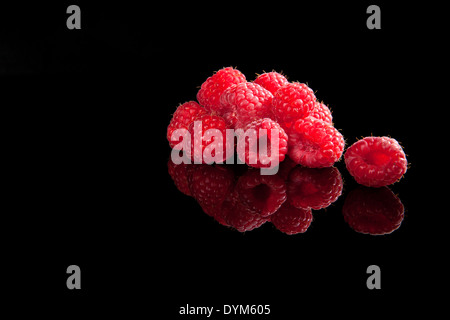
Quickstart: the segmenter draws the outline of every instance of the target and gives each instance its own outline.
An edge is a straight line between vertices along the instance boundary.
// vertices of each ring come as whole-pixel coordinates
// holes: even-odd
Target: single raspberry
[[[317,119],[321,120],[332,125],[333,123],[331,110],[322,102],[320,102],[316,101],[314,108],[310,113],[309,116],[311,116]]]
[[[289,83],[280,87],[273,97],[273,112],[277,121],[284,126],[289,127],[295,121],[309,115],[309,113],[313,111],[316,100],[313,90],[305,84],[295,82],[293,83]]]
[[[209,164],[214,162],[221,163],[226,160],[227,156],[231,156],[230,151],[234,150],[227,145],[234,141],[228,141],[226,135],[227,126],[225,121],[222,117],[213,115],[203,115],[195,121],[189,126],[189,131],[191,135],[191,146],[190,155],[195,163],[205,163]]]
[[[312,213],[311,209],[306,209],[296,208],[289,203],[285,202],[276,213],[273,214],[270,218],[271,223],[280,231],[289,235],[292,235],[306,232],[310,225],[313,219]]]
[[[263,118],[250,123],[245,127],[244,131],[238,132],[238,143],[237,150],[239,158],[250,166],[258,168],[269,168],[277,165],[283,161],[288,150],[288,136],[280,125],[271,119],[267,118]]]
[[[289,157],[295,162],[304,166],[314,168],[329,167],[339,160],[342,154],[345,144],[343,136],[339,131],[329,124],[321,120],[310,117],[297,120],[290,129],[289,134]]]
[[[342,177],[338,169],[334,167],[324,168],[309,168],[298,166],[291,171],[287,183],[287,193],[289,202],[295,207],[300,208],[310,208],[317,210],[328,207],[331,204],[337,200],[342,193],[343,185]]]
[[[289,83],[285,76],[277,72],[267,72],[269,73],[264,73],[258,76],[254,81],[254,83],[256,83],[260,85],[269,91],[274,95],[275,93],[280,87]]]
[[[200,89],[197,94],[197,99],[201,105],[205,106],[205,109],[211,112],[216,112],[220,115],[222,113],[221,110],[220,97],[224,91],[226,89],[232,85],[246,81],[245,75],[238,70],[231,67],[227,67],[220,70],[210,77],[202,84]]]
[[[206,213],[211,216],[215,216],[215,210],[220,207],[229,193],[233,186],[234,180],[234,175],[231,168],[219,165],[215,166],[202,164],[203,165],[190,165],[195,166],[190,181],[190,190],[192,195],[197,201],[205,212]]]
[[[192,166],[184,163],[176,164],[169,157],[168,166],[168,172],[178,190],[187,195],[190,196],[192,195],[190,191],[189,184],[189,178],[191,171]]]
[[[404,207],[400,199],[387,187],[375,188],[371,188],[360,186],[349,193],[346,198],[342,210],[344,220],[348,223],[351,228],[360,233],[375,235],[379,235],[388,234],[399,228],[404,218]]]
[[[258,84],[249,82],[243,82],[232,87],[225,91],[221,97],[222,109],[224,113],[236,112],[237,121],[245,125],[252,121],[263,118],[269,118],[273,117],[272,108],[272,104],[273,94]]]
[[[172,134],[175,130],[180,129],[188,129],[189,125],[196,119],[201,116],[207,113],[207,111],[195,101],[189,101],[179,106],[174,113],[167,129],[167,138],[169,142],[170,147],[173,148],[184,139],[172,139]],[[176,149],[181,149],[180,147]]]
[[[269,216],[278,210],[281,205],[286,201],[286,188],[285,181],[277,175],[261,175],[259,170],[250,170],[239,178],[236,184],[236,191],[239,195],[239,198],[242,203],[253,212],[265,217]]]
[[[404,151],[398,142],[394,139],[387,137],[366,137],[356,142],[348,148],[344,156],[346,166],[349,172],[359,184],[371,187],[379,187],[389,185],[399,180],[405,173],[407,169],[407,160]]]

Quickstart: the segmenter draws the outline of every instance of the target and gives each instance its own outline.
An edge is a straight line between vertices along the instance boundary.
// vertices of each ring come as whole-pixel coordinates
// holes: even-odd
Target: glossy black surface
[[[365,26],[367,3],[315,5],[283,3],[246,10],[239,5],[207,11],[197,9],[198,4],[164,5],[146,8],[125,4],[96,6],[82,3],[83,27],[77,34],[65,28],[65,4],[27,7],[34,11],[14,16],[14,23],[4,22],[8,34],[0,39],[2,59],[9,65],[0,70],[5,143],[10,150],[5,155],[8,179],[5,197],[10,204],[3,214],[4,246],[7,252],[5,280],[11,285],[9,300],[28,301],[39,310],[79,318],[91,314],[175,318],[182,305],[271,304],[271,319],[299,318],[312,311],[314,317],[346,316],[351,318],[397,316],[430,309],[422,297],[435,293],[446,273],[446,250],[437,230],[446,211],[436,205],[447,200],[439,195],[440,185],[430,182],[431,176],[442,176],[439,167],[428,165],[430,140],[423,137],[423,114],[414,107],[423,96],[433,96],[433,91],[423,90],[418,45],[419,26],[409,26],[411,7],[382,3],[382,30],[371,32]],[[281,70],[293,81],[306,82],[333,111],[333,120],[350,146],[358,137],[388,135],[401,142],[411,165],[404,178],[385,192],[402,203],[404,214],[399,227],[382,237],[359,232],[342,212],[354,192],[360,192],[356,202],[363,203],[364,193],[348,174],[342,161],[334,165],[343,179],[342,194],[330,205],[313,213],[313,221],[304,234],[286,235],[269,222],[245,233],[224,226],[205,214],[198,202],[178,190],[168,172],[169,147],[165,135],[170,118],[178,103],[194,99],[199,86],[212,72],[226,66],[235,66],[251,80],[262,71]],[[76,292],[66,289],[66,268],[75,263],[82,269],[82,290]],[[381,267],[382,290],[367,290],[367,266],[374,264]],[[244,176],[246,168],[238,168],[235,177]]]

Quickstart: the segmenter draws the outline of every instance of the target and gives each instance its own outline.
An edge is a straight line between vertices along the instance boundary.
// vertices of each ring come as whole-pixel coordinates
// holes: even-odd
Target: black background
[[[378,317],[430,310],[423,297],[434,293],[445,273],[443,244],[434,230],[439,220],[437,186],[428,180],[437,171],[426,164],[431,145],[425,132],[425,110],[434,108],[423,103],[434,94],[425,85],[422,74],[428,68],[422,51],[434,41],[425,36],[419,17],[428,11],[378,0],[382,13],[382,30],[367,30],[366,25],[368,1],[340,4],[293,2],[266,3],[217,2],[214,6],[198,3],[157,5],[67,2],[56,4],[22,4],[2,10],[2,29],[0,70],[3,95],[4,129],[8,182],[5,198],[12,203],[4,214],[5,250],[13,256],[4,263],[13,273],[5,279],[12,284],[11,299],[21,301],[24,296],[35,302],[32,309],[63,316],[88,314],[164,314],[168,318],[176,318],[181,305],[220,307],[225,304],[270,304],[271,314],[262,318],[279,319],[307,314],[315,316]],[[357,186],[347,172],[342,161],[336,165],[345,179],[343,195],[329,209],[316,212],[310,229],[303,235],[286,236],[269,224],[244,234],[222,227],[201,211],[195,200],[178,192],[166,171],[170,150],[165,135],[171,115],[179,104],[194,99],[199,86],[213,72],[225,66],[235,66],[251,80],[264,71],[283,71],[291,81],[305,82],[332,108],[335,126],[342,131],[348,146],[364,135],[391,136],[402,143],[411,165],[403,180],[391,187],[407,208],[400,229],[387,236],[360,235],[348,227],[340,211],[346,194]],[[78,3],[82,10],[82,30],[66,29],[66,6]],[[82,269],[82,290],[66,289],[66,268],[73,263]],[[366,268],[373,263],[381,267],[381,290],[366,289]],[[18,307],[17,313],[29,311]]]

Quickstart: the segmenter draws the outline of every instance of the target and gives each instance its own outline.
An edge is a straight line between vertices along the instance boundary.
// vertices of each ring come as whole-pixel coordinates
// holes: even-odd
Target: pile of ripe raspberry
[[[200,121],[202,133],[191,141],[192,150],[196,142],[202,146],[202,153],[211,142],[211,138],[202,134],[209,129],[218,129],[226,138],[226,129],[243,129],[238,132],[245,132],[249,129],[254,129],[258,132],[265,132],[269,141],[274,134],[279,138],[278,150],[270,150],[269,161],[260,159],[258,155],[250,154],[250,143],[246,140],[244,153],[238,156],[250,166],[258,168],[271,166],[272,162],[280,163],[285,160],[286,155],[296,163],[308,168],[319,168],[330,167],[342,157],[345,144],[343,136],[333,125],[331,110],[323,103],[318,101],[313,90],[303,83],[290,82],[282,74],[275,72],[264,73],[258,76],[252,81],[247,81],[246,76],[236,69],[228,67],[216,72],[203,83],[197,94],[197,102],[189,101],[179,106],[173,115],[167,130],[167,138],[172,149],[181,149],[182,138],[173,134],[176,129],[186,129],[194,136],[194,121]],[[399,180],[407,170],[406,157],[399,143],[394,139],[386,137],[367,137],[358,141],[348,148],[344,156],[347,169],[358,183],[372,187],[386,186]],[[215,163],[223,163],[230,155],[225,151],[235,141],[224,141],[219,152],[224,156]],[[194,152],[189,152],[194,161]],[[248,161],[253,157],[256,161]],[[257,141],[261,138],[258,133]]]

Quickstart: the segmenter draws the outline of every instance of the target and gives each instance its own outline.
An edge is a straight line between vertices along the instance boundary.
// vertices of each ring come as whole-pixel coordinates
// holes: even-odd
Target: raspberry
[[[238,193],[240,201],[253,212],[265,217],[269,216],[278,210],[281,205],[286,201],[286,186],[284,180],[276,175],[261,175],[258,170],[250,170],[239,178],[236,185],[236,192]]]
[[[235,112],[236,114],[237,121],[244,125],[248,124],[250,122],[258,119],[267,117],[269,118],[273,117],[272,110],[272,103],[273,95],[267,90],[258,84],[249,82],[242,82],[230,88],[224,92],[221,98],[222,109],[224,113],[231,113]]]
[[[273,100],[273,112],[277,121],[284,126],[289,127],[295,121],[309,115],[309,113],[313,111],[315,105],[316,99],[313,91],[306,84],[296,83],[289,83],[281,87],[275,94]]]
[[[387,187],[375,188],[369,188],[361,186],[349,192],[345,200],[342,211],[344,218],[351,228],[360,233],[375,235],[379,235],[388,234],[400,227],[404,217],[404,206],[398,197]]]
[[[245,131],[238,133],[238,155],[242,161],[244,161],[250,166],[258,168],[266,168],[275,166],[283,161],[288,150],[288,136],[278,123],[268,118],[263,118],[250,123],[245,127]],[[263,146],[262,139],[266,139],[266,148],[261,147]],[[253,137],[250,130],[254,130],[255,135]],[[272,145],[278,148],[273,150],[272,149]],[[276,144],[276,140],[278,140],[278,147]]]
[[[358,141],[348,148],[344,156],[346,166],[349,172],[359,184],[371,187],[379,187],[389,185],[399,180],[405,173],[407,169],[407,162],[405,154],[399,143],[394,139],[387,137],[366,137]]]
[[[333,124],[332,119],[332,114],[329,108],[324,104],[316,101],[313,111],[308,115],[317,119],[322,120],[327,123],[331,125]]]
[[[338,169],[334,167],[326,168],[307,168],[298,166],[291,171],[287,183],[287,193],[289,201],[294,207],[301,208],[310,208],[317,210],[327,207],[338,199],[342,192],[343,186],[343,182],[342,177]]]
[[[232,155],[227,155],[228,145],[231,141],[227,143],[226,132],[227,126],[225,121],[222,117],[213,115],[203,115],[195,121],[189,126],[189,131],[191,135],[191,158],[197,163],[222,163],[227,157]],[[217,136],[221,137],[223,141],[217,140],[215,135],[210,137],[205,134],[210,129],[216,129]],[[200,146],[197,151],[195,146]]]
[[[228,67],[220,70],[210,77],[202,84],[200,89],[197,94],[197,99],[201,105],[205,106],[205,109],[211,112],[217,112],[220,116],[221,110],[220,97],[224,91],[226,89],[232,85],[246,81],[245,75],[244,75],[238,70],[231,68],[233,67]]]
[[[188,129],[189,125],[196,119],[201,116],[207,113],[205,109],[196,102],[190,101],[179,106],[174,113],[167,129],[167,138],[169,142],[170,147],[173,148],[183,140],[181,139],[176,139],[172,140],[172,133],[177,129]]]
[[[277,212],[273,214],[270,218],[271,223],[280,231],[289,235],[292,235],[300,233],[304,233],[309,227],[311,223],[313,218],[311,209],[306,209],[296,208],[287,202],[285,202]]]
[[[321,120],[310,117],[297,120],[290,129],[289,134],[289,157],[295,162],[304,166],[313,168],[328,167],[332,166],[335,162],[339,160],[342,154],[345,144],[343,136],[339,131],[329,124]]]
[[[279,73],[275,72],[267,72],[269,73],[264,73],[258,76],[254,81],[254,83],[256,83],[260,85],[269,91],[274,95],[277,90],[282,86],[289,83],[289,82],[286,78],[286,77]]]
[[[233,186],[234,177],[233,172],[229,168],[222,166],[202,165],[190,165],[195,167],[192,173],[190,187],[191,195],[195,198],[202,208],[204,212],[211,216],[214,216],[215,209],[221,206]]]

